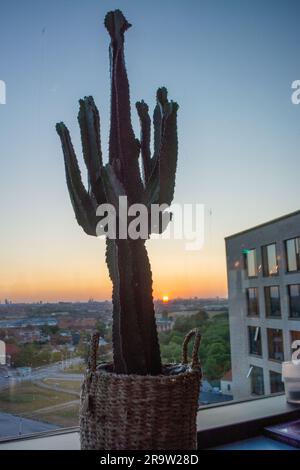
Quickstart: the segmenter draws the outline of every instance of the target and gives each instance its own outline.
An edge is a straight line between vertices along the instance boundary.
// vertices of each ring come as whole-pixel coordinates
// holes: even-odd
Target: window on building
[[[281,315],[280,300],[280,295],[279,286],[269,286],[264,288],[265,294],[265,302],[266,316],[269,317],[280,317]]]
[[[245,267],[247,271],[248,277],[256,277],[257,275],[257,264],[256,249],[247,249],[243,251],[244,255]]]
[[[297,331],[293,330],[295,331],[290,331],[290,347],[295,340],[300,340],[300,331]],[[291,353],[294,352],[294,348],[293,350],[291,346]]]
[[[276,251],[276,244],[274,243],[262,247],[262,251],[263,271],[263,275],[266,276],[271,276],[278,275],[278,267]]]
[[[254,366],[250,366],[250,368],[247,376],[250,377],[251,385],[251,394],[256,395],[264,395],[264,386],[263,369],[260,367]]]
[[[292,318],[300,318],[300,284],[296,284],[292,285],[288,286],[289,308],[289,316]]]
[[[290,239],[285,242],[286,250],[286,258],[287,270],[288,272],[299,271],[300,269],[300,237]]]
[[[270,381],[270,387],[271,393],[279,393],[284,391],[284,384],[282,381],[282,377],[280,373],[272,371],[269,371]]]
[[[248,326],[248,330],[249,350],[249,354],[260,356],[262,355],[261,333],[261,331],[260,327],[252,326]]]
[[[283,339],[282,330],[278,329],[272,329],[268,328],[267,330],[268,344],[268,351],[269,359],[272,360],[278,361],[282,361],[284,360]]]
[[[258,289],[256,288],[248,288],[247,291],[247,308],[248,316],[259,316],[258,296]]]

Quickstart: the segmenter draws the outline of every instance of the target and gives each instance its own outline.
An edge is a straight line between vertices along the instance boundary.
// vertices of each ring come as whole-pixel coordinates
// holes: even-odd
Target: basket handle
[[[88,361],[88,367],[92,372],[96,372],[97,358],[98,347],[99,345],[100,334],[101,333],[97,332],[92,335],[90,346],[90,351]]]
[[[199,350],[201,339],[201,337],[200,330],[196,328],[192,330],[185,336],[185,338],[183,343],[182,356],[182,364],[188,364],[188,345],[192,337],[196,336],[195,337],[192,354],[192,358],[191,367],[193,369],[201,369],[201,367],[199,357]]]

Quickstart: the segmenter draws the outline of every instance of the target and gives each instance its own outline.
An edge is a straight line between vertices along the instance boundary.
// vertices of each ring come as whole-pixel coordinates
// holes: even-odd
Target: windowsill
[[[268,358],[268,361],[271,362],[278,364],[282,364],[282,363],[284,360],[284,358],[280,360],[278,359]]]
[[[211,408],[200,409],[198,415],[197,421],[198,437],[198,444],[200,449],[218,446],[232,442],[251,438],[255,436],[261,435],[264,427],[289,420],[300,418],[300,406],[290,404],[286,402],[286,398],[284,394],[257,398],[247,401]]]
[[[238,402],[231,404],[222,404],[209,406],[200,408],[197,416],[198,444],[199,449],[209,448],[244,439],[248,439],[256,436],[261,435],[263,427],[288,420],[300,418],[300,407],[293,405],[287,403],[284,394],[274,396],[261,398],[256,398],[249,401]],[[79,428],[70,428],[51,432],[46,432],[21,438],[8,440],[0,442],[0,450],[80,450],[79,432]]]

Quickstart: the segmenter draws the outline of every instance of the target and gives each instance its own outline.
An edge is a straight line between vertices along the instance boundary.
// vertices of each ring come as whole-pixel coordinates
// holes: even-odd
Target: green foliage
[[[176,319],[173,330],[169,332],[163,332],[159,334],[161,353],[163,362],[179,362],[181,359],[181,353],[182,345],[185,335],[193,328],[199,328],[202,336],[200,351],[200,356],[204,377],[209,380],[216,380],[221,378],[231,367],[230,358],[230,344],[228,314],[223,313],[210,318],[205,311],[200,311],[195,314],[190,316],[181,316]],[[191,344],[189,352],[191,354]]]
[[[100,320],[97,320],[96,327],[96,331],[99,332],[99,333],[101,337],[105,337],[106,331],[106,326],[104,322]]]
[[[60,328],[56,325],[51,326],[45,325],[41,327],[41,332],[45,335],[54,335],[58,333],[59,329]]]
[[[14,367],[23,367],[25,366],[30,367],[36,367],[49,364],[52,360],[52,356],[51,351],[49,347],[43,348],[39,345],[35,343],[27,344],[22,347],[19,352],[16,356],[14,360]]]

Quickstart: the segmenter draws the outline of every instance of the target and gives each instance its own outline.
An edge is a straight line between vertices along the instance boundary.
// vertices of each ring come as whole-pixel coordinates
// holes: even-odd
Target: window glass
[[[280,373],[272,371],[269,372],[270,380],[270,387],[271,393],[279,393],[284,391],[284,384],[282,381],[282,377]]]
[[[257,275],[257,266],[256,249],[252,249],[248,250],[244,250],[244,256],[246,268],[248,276],[249,277],[256,277]]]
[[[261,330],[260,327],[250,326],[248,328],[249,349],[249,354],[261,356],[262,354],[261,334]]]
[[[258,296],[258,289],[256,288],[250,288],[246,290],[247,300],[247,308],[248,316],[257,316],[259,315]]]
[[[287,271],[291,272],[300,270],[300,256],[299,252],[300,248],[300,238],[299,237],[292,239],[288,240],[285,242],[286,248],[286,253]]]
[[[280,295],[279,286],[268,286],[270,287],[265,287],[265,300],[266,316],[269,317],[280,317],[281,315],[280,302]]]
[[[282,330],[278,329],[272,329],[268,328],[267,330],[268,344],[268,349],[269,359],[277,361],[283,361],[284,359],[283,346],[283,339]]]
[[[292,347],[292,343],[297,340],[300,340],[300,331],[290,331],[290,344]],[[294,352],[294,349],[291,348],[291,353]]]
[[[295,318],[300,318],[300,287],[299,283],[294,285],[290,285],[288,286],[289,306],[289,313],[290,317]]]
[[[263,272],[264,276],[273,276],[278,274],[278,267],[276,251],[276,245],[275,243],[263,247],[262,250],[263,268]]]
[[[263,370],[261,367],[251,366],[250,378],[251,384],[251,394],[256,395],[264,395],[264,385]]]

